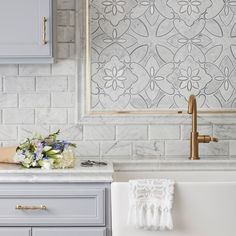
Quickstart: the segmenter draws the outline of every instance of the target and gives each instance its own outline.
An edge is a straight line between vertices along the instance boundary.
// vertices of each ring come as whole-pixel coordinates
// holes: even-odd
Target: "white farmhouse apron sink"
[[[213,171],[209,172],[205,171],[163,171],[161,172],[139,172],[115,174],[112,186],[112,224],[113,236],[186,236],[236,236],[236,171]],[[137,179],[139,178],[170,178],[176,181],[173,211],[174,230],[169,232],[146,231],[146,230],[137,229],[130,225],[127,225],[127,217],[129,205],[128,194],[128,179]]]

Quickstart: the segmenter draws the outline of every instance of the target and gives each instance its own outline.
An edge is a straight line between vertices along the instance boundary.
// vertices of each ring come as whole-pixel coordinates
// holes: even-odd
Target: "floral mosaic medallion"
[[[186,108],[189,95],[193,94],[197,96],[199,107],[204,108],[216,109],[227,108],[236,108],[236,0],[89,0],[90,12],[91,64],[90,93],[91,111],[141,111]]]

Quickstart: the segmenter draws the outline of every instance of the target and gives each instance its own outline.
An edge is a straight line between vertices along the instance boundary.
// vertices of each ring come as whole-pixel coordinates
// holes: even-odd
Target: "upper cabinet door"
[[[52,0],[1,0],[0,5],[0,62],[5,63],[11,62],[19,63],[28,61],[30,63],[34,61],[37,62],[52,62]]]
[[[11,227],[12,228],[6,227],[0,227],[0,235],[3,236],[30,236],[31,234],[31,228],[27,228]]]

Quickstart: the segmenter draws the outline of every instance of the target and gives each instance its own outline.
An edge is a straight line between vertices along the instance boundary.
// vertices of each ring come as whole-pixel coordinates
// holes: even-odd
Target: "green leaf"
[[[50,134],[49,135],[46,139],[52,139],[54,141],[58,140],[57,139],[58,134],[59,136],[60,130],[61,129],[57,129],[59,130],[54,133]]]
[[[77,146],[77,145],[73,143],[69,143],[69,146],[76,148]]]
[[[48,151],[47,150],[46,155],[53,155],[61,153],[61,151],[59,150],[54,150],[52,149]]]

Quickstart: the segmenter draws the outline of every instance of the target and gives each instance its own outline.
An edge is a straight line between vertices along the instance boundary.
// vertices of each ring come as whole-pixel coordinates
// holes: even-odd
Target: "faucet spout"
[[[188,114],[192,114],[192,132],[197,132],[197,106],[196,97],[193,95],[192,94],[189,98],[188,105]]]

